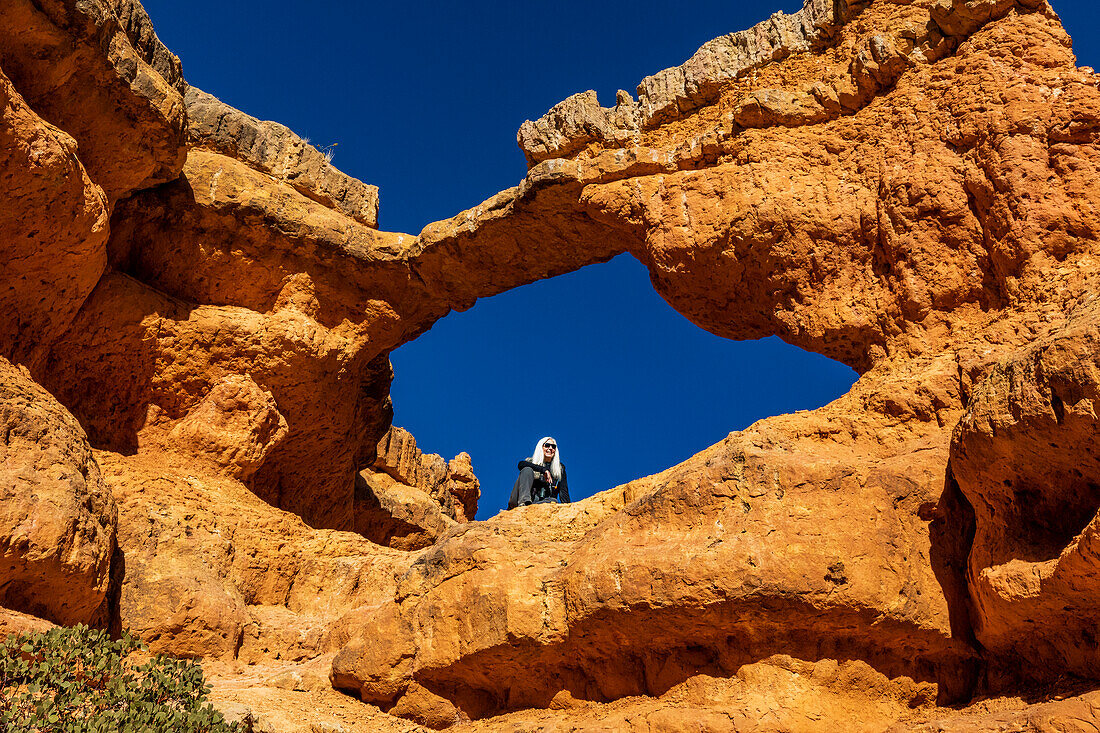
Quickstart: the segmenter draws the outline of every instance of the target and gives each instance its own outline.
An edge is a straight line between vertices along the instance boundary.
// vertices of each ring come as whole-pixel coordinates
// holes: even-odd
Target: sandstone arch
[[[593,709],[637,693],[695,700],[688,688],[732,690],[746,674],[791,682],[802,670],[832,695],[844,674],[877,684],[895,721],[900,700],[928,706],[933,683],[942,701],[1063,673],[1100,677],[1094,636],[1094,465],[1070,454],[1093,449],[1095,311],[1100,94],[1095,73],[1076,68],[1068,39],[1049,5],[1031,0],[808,1],[803,12],[706,46],[687,65],[644,80],[638,101],[625,94],[607,111],[582,94],[520,131],[532,167],[521,185],[415,235],[375,231],[371,189],[329,167],[291,133],[192,93],[132,2],[42,4],[44,38],[112,49],[85,70],[133,113],[133,130],[69,119],[62,83],[42,109],[92,153],[84,166],[64,158],[73,147],[26,109],[45,93],[13,71],[0,124],[19,154],[0,160],[4,171],[23,171],[28,138],[46,140],[52,167],[71,177],[65,200],[81,211],[57,252],[89,251],[92,264],[55,303],[8,295],[38,335],[4,343],[89,431],[104,482],[118,502],[117,623],[139,629],[160,650],[227,661],[286,664],[316,689],[331,682],[395,713],[434,725],[536,705]],[[643,261],[661,295],[700,326],[733,339],[772,334],[853,365],[863,376],[848,394],[820,410],[765,419],[674,467],[551,514],[546,507],[447,529],[434,546],[413,551],[385,548],[353,534],[355,469],[371,463],[390,422],[388,352],[449,312],[499,291],[624,253]],[[1053,455],[1051,475],[1009,464],[992,483],[981,462],[1021,447]],[[92,590],[82,614],[104,595],[106,542],[83,577]],[[0,69],[12,68],[26,51],[0,36]],[[1012,661],[1036,653],[1045,665],[1016,671]],[[1042,542],[1018,542],[1006,526],[1032,531]],[[24,215],[45,217],[42,200],[29,197]],[[517,683],[518,672],[535,666],[543,675]],[[1068,505],[1074,522],[1049,521]],[[231,425],[210,440],[207,424]]]

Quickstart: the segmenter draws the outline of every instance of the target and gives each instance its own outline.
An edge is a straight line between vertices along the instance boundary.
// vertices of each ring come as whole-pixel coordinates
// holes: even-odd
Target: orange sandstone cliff
[[[518,131],[530,168],[521,184],[415,235],[377,231],[377,189],[343,174],[287,127],[255,119],[190,86],[137,0],[12,0],[0,6],[0,496],[0,630],[83,622],[140,633],[153,650],[204,660],[219,707],[258,731],[466,729],[470,730],[813,731],[839,726],[862,731],[1090,730],[1100,726],[1100,429],[1100,260],[1100,76],[1076,66],[1069,38],[1044,0],[807,0],[802,10],[708,42],[683,65],[652,75],[604,109],[592,91],[574,95]],[[646,264],[657,292],[697,325],[734,340],[772,335],[847,363],[862,375],[849,393],[821,409],[765,419],[663,472],[564,507],[534,506],[474,523],[480,489],[468,458],[427,455],[391,420],[389,352],[477,299],[626,253]]]

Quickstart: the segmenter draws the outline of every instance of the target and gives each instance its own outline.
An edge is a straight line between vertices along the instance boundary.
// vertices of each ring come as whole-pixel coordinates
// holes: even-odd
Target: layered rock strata
[[[225,104],[216,98],[194,87],[188,87],[185,98],[188,117],[188,139],[192,146],[208,148],[244,162],[256,169],[288,183],[298,192],[369,227],[376,228],[378,215],[378,188],[344,174],[331,165],[331,156],[321,152],[284,126],[274,122],[258,120]]]
[[[800,11],[789,15],[779,12],[750,29],[725,35],[705,43],[685,64],[663,70],[642,80],[637,88],[637,102],[627,91],[619,90],[615,108],[600,108],[595,91],[589,91],[574,95],[558,104],[539,120],[525,122],[519,129],[517,140],[530,164],[573,155],[591,143],[604,143],[623,148],[637,143],[641,130],[655,127],[717,101],[723,84],[739,78],[754,69],[794,54],[803,53],[828,42],[842,25],[870,4],[868,0],[808,0]]]
[[[150,52],[148,18],[134,10],[135,2],[117,0],[11,0],[0,11],[0,67],[37,114],[75,139],[80,148],[80,161],[113,204],[138,189],[177,178],[183,159],[186,120],[178,62],[167,53]],[[156,62],[167,78],[149,64]],[[114,10],[123,9],[122,19]]]
[[[1049,729],[1094,723],[1093,682],[1099,678],[1094,550],[1100,468],[1095,464],[1100,79],[1075,65],[1069,40],[1049,5],[1031,0],[824,1],[708,44],[685,65],[651,77],[607,111],[587,92],[519,132],[531,167],[521,184],[416,235],[376,231],[376,190],[340,173],[300,138],[191,89],[135,1],[19,0],[0,9],[0,158],[4,276],[0,374],[6,502],[0,605],[56,622],[88,621],[136,630],[154,650],[204,659],[225,705],[263,729],[309,730],[316,700],[341,700],[321,724],[441,728],[476,718],[484,729],[551,727],[675,730],[686,718],[702,729],[817,730],[824,723],[862,729],[963,730],[1002,725]],[[424,455],[391,421],[389,352],[477,299],[625,253],[645,262],[657,292],[694,323],[727,338],[779,337],[847,363],[862,374],[850,393],[819,410],[767,418],[663,472],[567,506],[534,506],[475,523],[478,487],[467,460]],[[1067,700],[987,703],[958,713],[934,704],[1040,689]]]
[[[377,446],[375,463],[372,468],[377,472],[384,472],[397,481],[431,495],[446,516],[459,523],[470,521],[476,516],[481,486],[472,471],[470,456],[464,452],[449,461],[436,454],[424,454],[418,447],[415,439],[407,430],[394,426],[386,434]]]

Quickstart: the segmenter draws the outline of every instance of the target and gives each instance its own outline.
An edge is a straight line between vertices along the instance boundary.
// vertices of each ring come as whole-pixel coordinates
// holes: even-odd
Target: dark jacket
[[[548,470],[547,466],[522,459],[517,466],[517,471],[526,468],[531,468],[536,475],[532,487],[532,497],[534,501],[542,501],[556,497],[560,503],[571,503],[567,481],[567,473],[564,465],[561,465],[561,479],[557,483],[552,482],[548,484],[543,477],[543,473]]]

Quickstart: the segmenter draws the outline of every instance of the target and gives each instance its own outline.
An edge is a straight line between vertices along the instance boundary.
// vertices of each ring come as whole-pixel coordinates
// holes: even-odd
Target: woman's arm
[[[570,497],[568,489],[566,468],[563,465],[561,469],[562,473],[562,477],[558,487],[558,496],[560,503],[570,503]]]

